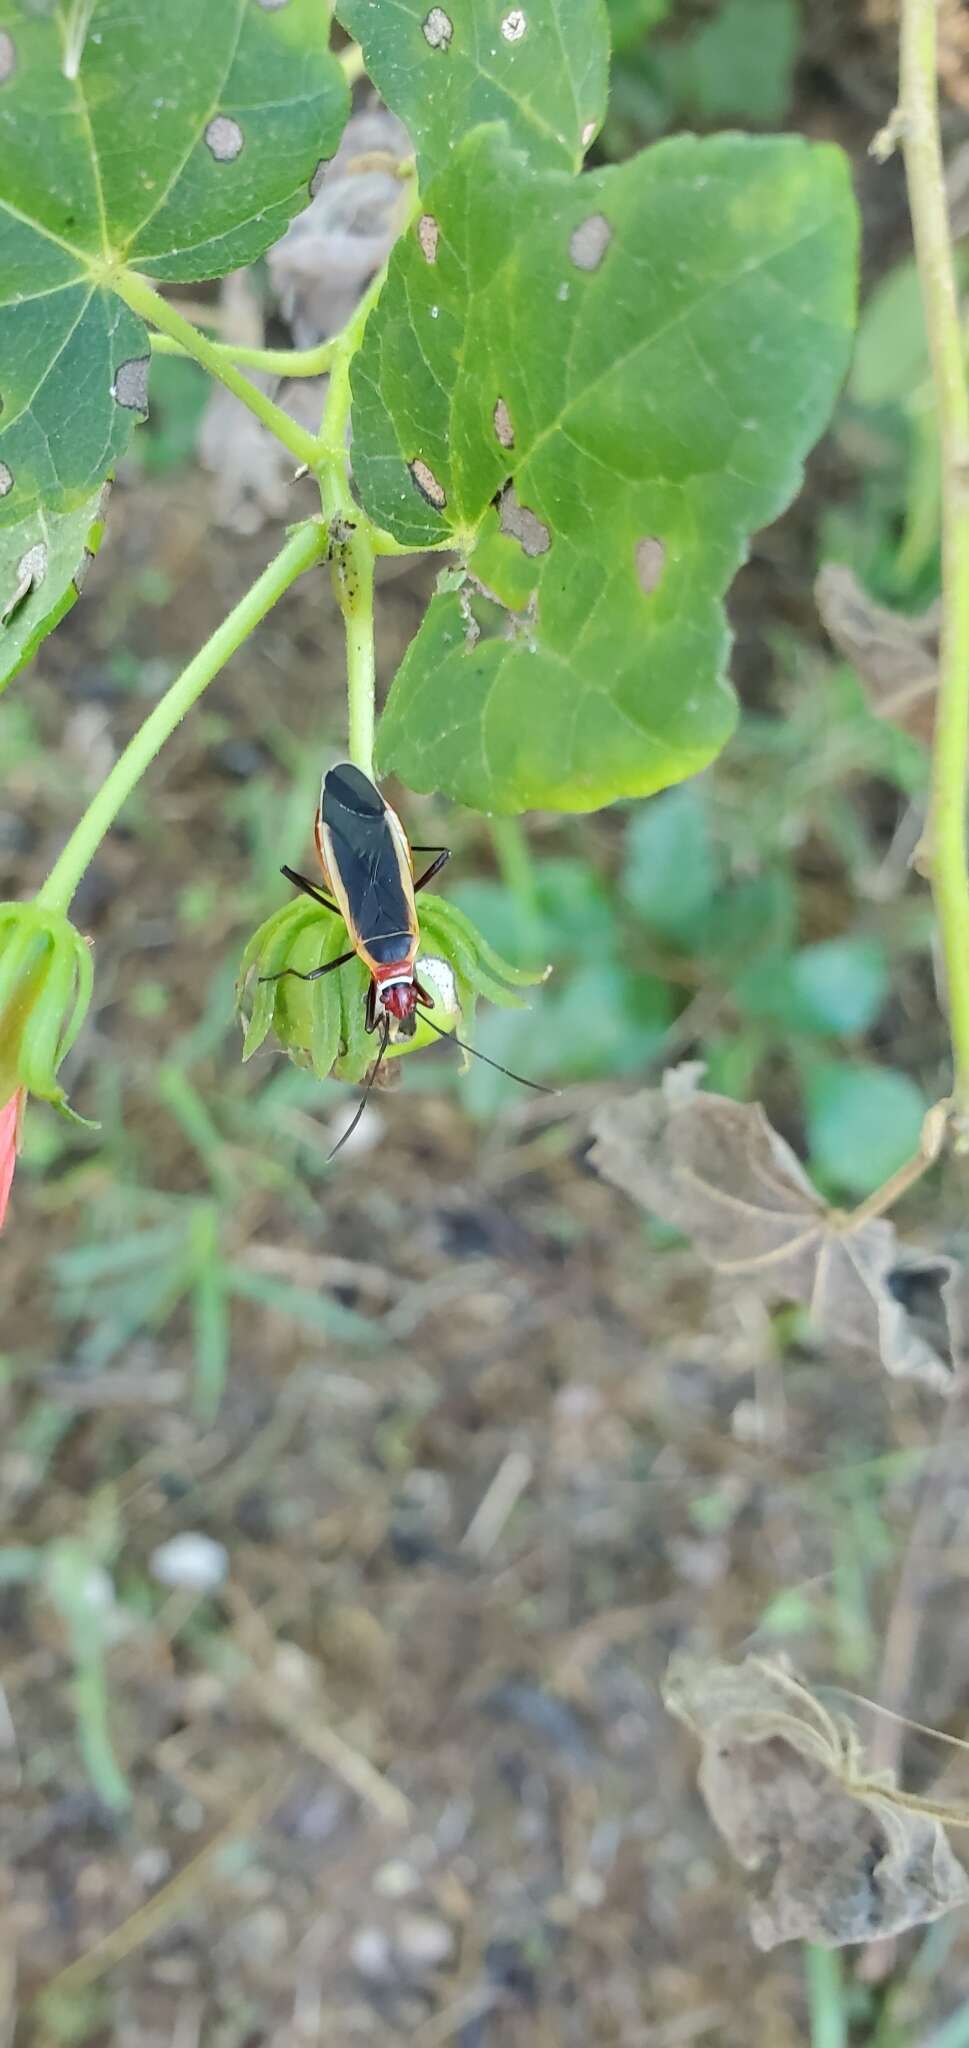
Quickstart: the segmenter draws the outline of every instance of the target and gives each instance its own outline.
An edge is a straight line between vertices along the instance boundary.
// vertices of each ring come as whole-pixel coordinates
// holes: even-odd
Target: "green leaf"
[[[604,117],[607,92],[609,47],[608,20],[602,0],[524,0],[523,7],[506,0],[446,0],[446,6],[418,0],[338,0],[337,18],[362,47],[368,75],[388,106],[404,121],[416,145],[422,187],[447,164],[451,153],[473,127],[499,119],[537,167],[577,170]]]
[[[810,1070],[807,1080],[807,1127],[812,1169],[838,1188],[862,1197],[875,1189],[917,1151],[927,1103],[911,1078],[894,1069],[861,1063],[821,1062]]]
[[[704,794],[696,785],[663,793],[635,813],[628,829],[621,889],[627,902],[652,929],[676,944],[687,946],[700,927],[712,902],[717,883],[717,867]]]
[[[480,1012],[473,1040],[475,1048],[524,1076],[546,1082],[571,1081],[641,1071],[646,1062],[660,1055],[672,1019],[673,1005],[668,985],[648,974],[631,974],[615,963],[595,962],[568,975],[558,983],[551,981],[532,1010],[518,1013]],[[462,1103],[474,1117],[489,1118],[501,1105],[521,1098],[521,1084],[473,1059],[462,1081]]]
[[[745,122],[769,124],[782,120],[789,103],[800,32],[799,12],[794,0],[725,0],[716,15],[691,36],[663,47],[655,54],[661,80],[674,105],[706,123],[741,117]]]
[[[287,0],[283,7],[241,0],[156,0],[149,8],[95,0],[76,78],[65,75],[63,52],[68,0],[37,7],[0,0],[0,523],[20,524],[39,503],[50,513],[74,509],[111,470],[145,408],[148,345],[145,327],[114,292],[112,282],[125,265],[164,280],[208,278],[254,260],[271,244],[306,199],[316,167],[335,148],[347,109],[343,70],[327,48],[329,9],[323,0]]]
[[[674,0],[607,0],[612,47],[615,56],[627,49],[634,49],[670,15]]]
[[[105,489],[98,489],[71,512],[52,513],[39,506],[18,524],[0,529],[0,691],[17,674],[79,596],[86,571],[103,538]]]
[[[733,992],[737,1004],[748,1016],[769,1021],[788,1032],[854,1037],[870,1028],[884,1001],[889,980],[884,948],[874,939],[846,937],[806,947],[791,956],[770,950],[743,972]]]
[[[798,486],[802,459],[825,423],[847,359],[854,300],[855,209],[842,153],[789,138],[675,138],[626,165],[574,178],[532,172],[496,129],[470,136],[428,196],[422,221],[399,243],[354,369],[354,468],[360,493],[370,514],[410,547],[452,539],[489,591],[489,604],[452,587],[439,589],[395,679],[380,729],[378,763],[422,791],[437,788],[480,810],[591,809],[623,796],[645,795],[696,772],[716,754],[734,726],[735,704],[725,673],[728,638],[721,600],[754,530],[778,514]]]
[[[723,971],[733,971],[741,964],[766,952],[791,951],[797,924],[797,901],[790,870],[780,866],[735,883],[717,894],[698,934],[696,945],[710,963]]]
[[[876,407],[908,400],[929,376],[928,347],[920,285],[914,259],[898,264],[880,281],[866,301],[859,320],[856,347],[847,388],[848,396],[863,406]]]
[[[873,1024],[887,995],[888,971],[884,948],[876,939],[844,937],[803,948],[791,962],[792,986],[804,1020],[803,1028],[852,1037],[867,1030]]]

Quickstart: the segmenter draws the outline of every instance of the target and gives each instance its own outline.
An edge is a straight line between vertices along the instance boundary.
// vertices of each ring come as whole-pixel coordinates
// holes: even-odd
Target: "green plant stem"
[[[332,566],[334,586],[343,615],[346,639],[349,759],[373,781],[374,775],[373,757],[375,726],[374,565],[374,553],[366,521],[358,520],[344,542],[333,538]]]
[[[298,463],[312,466],[316,458],[315,438],[301,427],[234,366],[223,345],[212,341],[187,320],[144,279],[125,269],[113,279],[114,289],[130,308],[176,342],[240,400],[276,437],[294,456]]]
[[[954,1065],[954,1102],[961,1116],[969,1115],[969,883],[965,819],[967,752],[969,748],[969,409],[946,198],[938,110],[935,0],[902,0],[900,51],[900,125],[915,249],[929,343],[941,455],[942,571],[942,618],[929,848],[931,879],[945,964]]]
[[[348,474],[347,441],[351,401],[350,366],[371,309],[376,302],[386,276],[385,266],[374,280],[336,341],[322,422],[314,456],[324,513],[329,524],[334,589],[343,615],[347,650],[348,756],[372,781],[375,723],[374,566],[376,536],[370,522],[353,500]]]
[[[331,338],[309,349],[275,349],[213,341],[209,344],[227,363],[260,370],[283,377],[310,377],[327,372],[336,346]],[[149,336],[152,354],[171,356],[201,361],[200,357],[172,335],[155,330]]]
[[[168,737],[210,682],[297,577],[324,556],[327,535],[318,521],[310,521],[295,529],[280,552],[170,687],[129,743],[89,805],[39,893],[37,903],[66,912],[82,876],[114,819]]]
[[[811,2048],[847,2048],[847,2020],[844,2006],[842,1966],[839,1954],[808,1944],[803,1949],[811,2027]]]

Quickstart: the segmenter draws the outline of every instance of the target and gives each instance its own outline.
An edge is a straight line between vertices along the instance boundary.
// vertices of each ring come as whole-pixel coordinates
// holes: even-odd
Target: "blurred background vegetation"
[[[480,1049],[564,1090],[551,1108],[447,1048],[407,1062],[334,1169],[325,1162],[353,1101],[268,1050],[242,1068],[232,990],[245,938],[281,898],[280,861],[305,862],[321,769],[344,752],[341,633],[325,578],[300,585],[217,682],[146,781],[87,876],[74,914],[97,948],[96,1004],[66,1078],[92,1133],[32,1108],[3,1251],[0,1602],[20,1778],[10,1797],[10,1930],[22,1952],[31,2039],[518,2044],[687,2041],[950,2048],[969,2042],[969,1942],[949,1921],[868,1974],[824,1956],[756,1958],[732,1881],[694,1799],[687,1751],[656,1705],[656,1675],[672,1642],[785,1645],[814,1669],[869,1689],[934,1422],[916,1389],[874,1387],[809,1351],[783,1320],[724,1332],[680,1243],[632,1213],[582,1165],[590,1106],[684,1058],[705,1061],[709,1086],[765,1105],[829,1198],[850,1206],[902,1164],[946,1078],[927,889],[910,867],[926,799],[925,702],[896,716],[893,628],[863,605],[865,637],[889,648],[852,666],[821,625],[813,586],[826,563],[850,570],[869,600],[909,616],[929,652],[938,574],[935,440],[900,169],[866,154],[894,101],[894,20],[883,0],[611,0],[616,70],[598,160],[616,159],[678,128],[799,129],[850,151],[865,221],[863,309],[854,369],[798,503],[755,547],[730,599],[742,725],[713,771],[652,801],[587,818],[490,822],[394,792],[415,840],[452,844],[445,888],[510,959],[555,969],[526,1012],[479,1012]],[[151,417],[114,489],[107,541],[76,610],[0,704],[2,891],[27,894],[43,877],[85,790],[265,559],[267,536],[216,522],[195,452],[207,390],[194,365],[153,363]],[[427,601],[434,565],[393,566],[379,589],[378,665],[388,679]],[[964,1624],[927,1642],[918,1716],[960,1730],[969,1644]],[[279,1779],[273,1824],[207,1861],[188,1910],[165,1887],[257,1784]],[[954,7],[942,45],[958,232],[969,68]],[[362,1792],[339,1742],[371,1759],[411,1803],[403,1847],[365,1772]],[[164,1909],[80,1978],[59,1975],[140,1905],[162,1897]],[[913,1220],[959,1244],[964,1224],[931,1181]],[[286,337],[259,273],[269,337]]]

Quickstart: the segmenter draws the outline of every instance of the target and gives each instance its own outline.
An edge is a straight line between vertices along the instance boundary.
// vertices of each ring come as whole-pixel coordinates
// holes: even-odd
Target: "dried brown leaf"
[[[698,1781],[711,1817],[735,1857],[751,1877],[750,1926],[755,1944],[764,1950],[786,1940],[805,1939],[830,1947],[894,1935],[969,1902],[969,1879],[953,1853],[937,1816],[914,1808],[888,1775],[866,1779],[856,1733],[850,1722],[833,1717],[783,1663],[750,1657],[736,1666],[679,1655],[671,1661],[663,1688],[666,1708],[691,1729],[702,1747]]]
[[[668,1071],[661,1087],[601,1106],[592,1123],[596,1140],[590,1156],[598,1171],[663,1221],[684,1232],[725,1284],[753,1288],[767,1304],[803,1303],[818,1335],[843,1348],[877,1356],[892,1376],[918,1379],[946,1391],[952,1383],[952,1356],[931,1341],[926,1316],[909,1314],[905,1296],[911,1256],[900,1249],[893,1225],[882,1217],[859,1221],[825,1204],[790,1147],[769,1123],[761,1107],[698,1091],[696,1067]],[[919,1256],[919,1274],[941,1294],[954,1285],[958,1269],[949,1258]]]
[[[932,738],[937,680],[939,608],[936,604],[920,617],[908,617],[874,602],[848,567],[830,562],[822,568],[815,582],[815,597],[821,621],[838,651],[852,664],[863,684],[871,710],[927,744]]]
[[[399,231],[408,203],[408,183],[395,175],[394,166],[413,153],[404,125],[378,104],[352,115],[334,159],[320,171],[311,202],[267,255],[270,279],[297,346],[310,347],[336,333],[349,319],[368,284],[384,262]]]

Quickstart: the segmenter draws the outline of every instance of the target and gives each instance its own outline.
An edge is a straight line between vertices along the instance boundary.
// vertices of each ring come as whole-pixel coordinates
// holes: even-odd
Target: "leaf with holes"
[[[664,1704],[695,1736],[701,1745],[700,1786],[712,1820],[749,1878],[751,1936],[759,1949],[798,1938],[833,1947],[895,1935],[969,1903],[969,1881],[943,1833],[943,1819],[965,1826],[965,1807],[907,1793],[897,1786],[893,1772],[868,1766],[857,1730],[846,1716],[835,1716],[798,1678],[785,1661],[748,1656],[735,1667],[680,1652],[671,1659],[662,1688]]]
[[[476,125],[500,119],[535,166],[576,171],[602,123],[606,105],[609,47],[608,18],[601,0],[494,0],[449,0],[442,7],[427,0],[338,0],[338,19],[361,44],[368,74],[389,107],[406,123],[416,147],[422,186],[447,165],[452,151]]]
[[[882,1216],[855,1218],[826,1204],[759,1104],[743,1104],[696,1088],[699,1069],[690,1064],[666,1072],[662,1086],[602,1106],[595,1115],[591,1164],[661,1221],[686,1233],[726,1290],[739,1288],[758,1293],[768,1305],[803,1303],[819,1336],[842,1349],[878,1357],[892,1376],[918,1379],[945,1392],[953,1382],[953,1346],[962,1347],[961,1329],[941,1351],[911,1308],[915,1280],[903,1277],[911,1250],[898,1242],[893,1225]],[[958,1268],[950,1258],[921,1259],[922,1285],[962,1318]],[[922,1140],[926,1162],[938,1155],[946,1122],[934,1111],[926,1118]]]
[[[98,550],[104,531],[104,509],[109,487],[103,486],[72,511],[49,514],[39,507],[18,525],[0,529],[0,691],[33,655],[42,640],[53,630],[80,593],[89,563]]]
[[[533,172],[494,127],[468,137],[398,248],[354,369],[354,473],[368,512],[413,547],[453,540],[473,579],[463,590],[446,577],[396,678],[381,725],[379,766],[484,810],[585,809],[659,789],[696,771],[714,756],[731,732],[736,706],[724,672],[729,642],[721,600],[755,530],[777,515],[796,490],[804,456],[825,424],[848,358],[854,307],[856,220],[846,161],[838,150],[789,138],[675,138],[623,166],[580,177]]]
[[[321,0],[156,0],[152,7],[132,7],[123,0],[94,0],[79,60],[69,47],[70,23],[78,11],[62,0],[42,8],[0,0],[0,524],[20,525],[41,504],[49,515],[75,510],[112,469],[147,401],[148,340],[144,326],[116,294],[126,265],[161,281],[209,278],[251,261],[270,245],[305,199],[318,163],[336,146],[348,98],[341,68],[327,48],[329,9]]]

